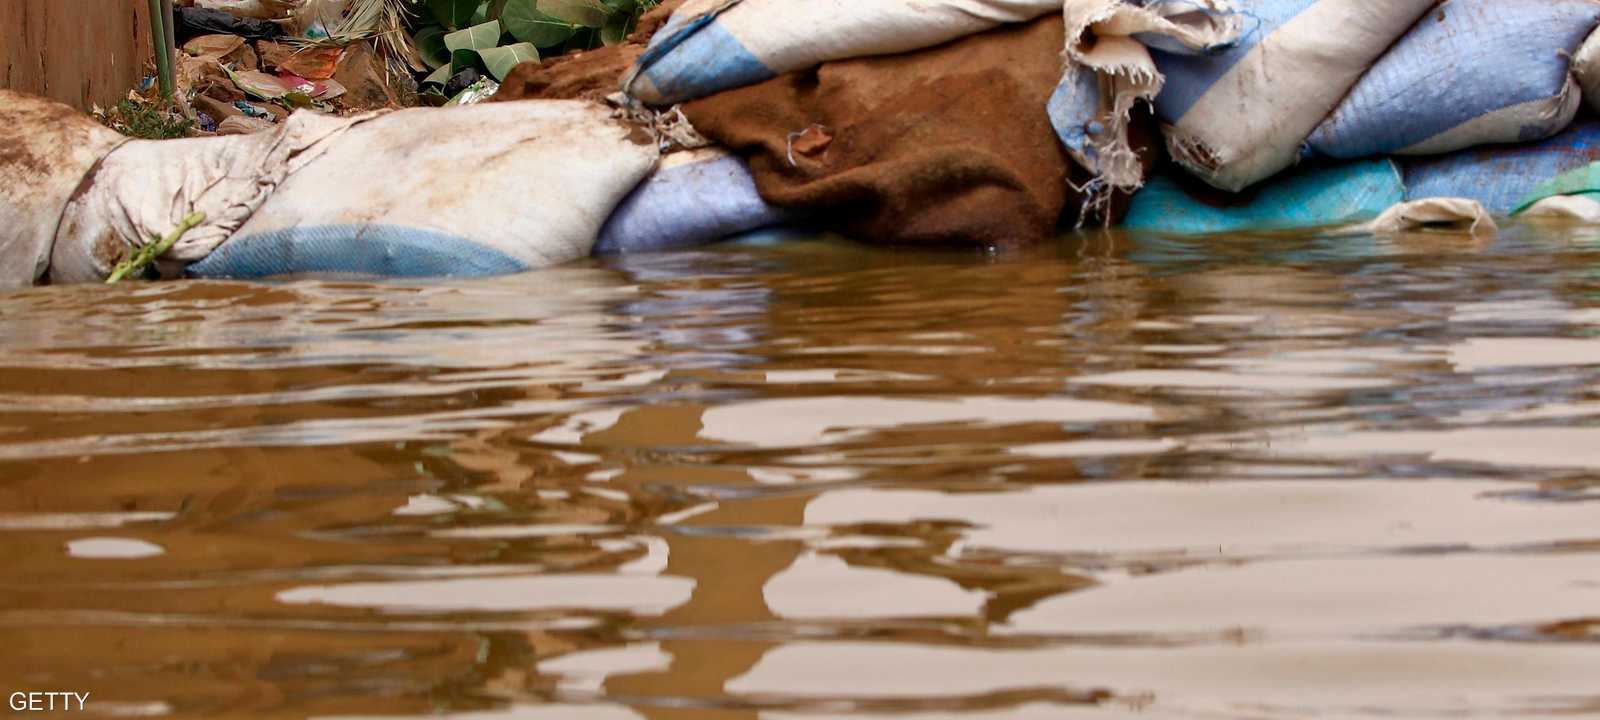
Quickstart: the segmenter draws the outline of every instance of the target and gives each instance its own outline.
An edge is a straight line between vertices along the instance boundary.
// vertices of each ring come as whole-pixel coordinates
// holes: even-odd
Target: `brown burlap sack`
[[[1089,177],[1069,161],[1046,115],[1046,103],[1062,77],[1063,19],[1053,16],[1023,25],[1005,27],[916,53],[841,61],[685,104],[685,112],[698,132],[747,158],[763,198],[774,205],[810,212],[829,228],[867,242],[909,245],[1020,246],[1053,238],[1064,209],[1076,220],[1084,202],[1080,187]]]

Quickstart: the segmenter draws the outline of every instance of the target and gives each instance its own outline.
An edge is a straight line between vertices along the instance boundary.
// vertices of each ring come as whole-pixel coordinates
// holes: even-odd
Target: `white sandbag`
[[[790,220],[793,214],[763,202],[745,161],[720,148],[705,148],[669,154],[661,159],[660,166],[617,207],[602,229],[593,254],[597,255],[651,252],[698,246]]]
[[[588,256],[602,224],[622,198],[654,167],[659,153],[649,134],[613,120],[606,107],[578,101],[528,101],[436,109],[416,109],[343,118],[296,113],[282,129],[258,135],[129,145],[108,157],[97,180],[74,202],[57,243],[51,278],[63,282],[100,280],[120,259],[169,231],[190,212],[205,212],[205,223],[185,234],[160,265],[161,275],[247,278],[300,274],[346,274],[376,276],[455,276],[511,273]]]
[[[1572,64],[1574,74],[1581,87],[1590,109],[1600,111],[1600,29],[1596,29],[1583,43],[1573,57]]]
[[[624,92],[650,105],[668,105],[747,85],[832,60],[897,53],[933,46],[1007,23],[1028,21],[1063,8],[1060,0],[704,0],[689,0],[674,13],[623,81]]]
[[[101,162],[90,184],[66,206],[56,236],[49,275],[53,283],[95,282],[105,279],[117,264],[154,239],[166,235],[191,213],[203,213],[203,223],[184,233],[157,268],[166,278],[180,274],[184,265],[205,258],[243,225],[290,174],[296,172],[327,150],[332,140],[373,115],[345,118],[302,112],[268,131],[249,135],[157,141],[135,140],[121,145]]]
[[[0,290],[30,286],[42,277],[48,265],[56,230],[69,199],[97,163],[127,139],[63,104],[0,89]]]
[[[1453,0],[1438,11],[1427,14],[1369,70],[1335,111],[1307,140],[1312,152],[1336,158],[1357,158],[1388,154],[1435,155],[1484,144],[1526,142],[1551,137],[1571,124],[1583,96],[1571,70],[1571,58],[1600,22],[1600,4],[1591,0]]]
[[[1236,192],[1295,164],[1305,139],[1330,114],[1371,65],[1437,1],[1431,0],[1258,0],[1246,4],[1246,36],[1236,47],[1218,54],[1195,56],[1155,51],[1157,65],[1167,81],[1156,101],[1157,114],[1163,121],[1169,152],[1183,167],[1220,189]]]
[[[1462,198],[1431,198],[1400,203],[1386,210],[1377,218],[1369,222],[1344,228],[1333,233],[1339,235],[1373,234],[1382,235],[1396,234],[1426,228],[1461,228],[1472,234],[1494,234],[1498,229],[1496,222],[1481,204],[1473,200]]]
[[[1518,215],[1519,219],[1532,220],[1566,221],[1587,224],[1600,224],[1600,202],[1592,195],[1564,195],[1549,197],[1534,203]]]
[[[1243,15],[1230,0],[1153,0],[1140,5],[1121,0],[1066,0],[1063,4],[1066,31],[1065,46],[1068,59],[1062,81],[1046,106],[1054,129],[1071,156],[1095,178],[1096,189],[1133,191],[1143,185],[1143,169],[1136,149],[1129,143],[1128,126],[1135,104],[1156,98],[1165,82],[1145,44],[1181,54],[1218,53],[1235,46],[1241,37]],[[1097,199],[1108,197],[1106,192],[1093,192]]]

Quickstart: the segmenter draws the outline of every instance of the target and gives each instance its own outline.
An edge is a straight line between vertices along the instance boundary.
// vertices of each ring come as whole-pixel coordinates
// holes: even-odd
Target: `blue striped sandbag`
[[[788,72],[807,69],[828,61],[905,52],[930,47],[1007,23],[1025,22],[1062,9],[1061,0],[871,0],[692,0],[676,10],[623,80],[623,91],[649,105],[671,105],[766,80]]]
[[[617,207],[601,230],[592,254],[601,255],[662,251],[708,244],[734,235],[791,220],[791,213],[769,205],[762,199],[744,160],[717,148],[668,155],[654,173],[646,179]]]
[[[1570,73],[1571,57],[1600,22],[1600,4],[1591,0],[1454,0],[1427,15],[1372,67],[1333,113],[1308,139],[1308,151],[1331,157],[1355,158],[1389,154],[1440,154],[1484,144],[1532,141],[1550,137],[1570,124],[1581,103],[1581,92]]]
[[[1301,156],[1302,145],[1376,61],[1437,2],[1433,0],[1256,0],[1242,3],[1246,33],[1236,47],[1215,54],[1185,55],[1155,49],[1152,53],[1166,82],[1155,103],[1172,157],[1184,168],[1221,190],[1239,191],[1293,166]]]
[[[1493,215],[1507,215],[1518,209],[1544,183],[1600,160],[1600,121],[1581,121],[1553,138],[1533,144],[1488,146],[1440,156],[1401,159],[1407,190],[1407,201],[1440,197],[1456,197],[1476,200]]]
[[[1324,166],[1307,166],[1284,174],[1243,193],[1231,196],[1209,188],[1189,188],[1169,174],[1155,176],[1135,195],[1123,224],[1125,229],[1175,235],[1194,235],[1241,231],[1317,227],[1369,220],[1405,198],[1405,190],[1399,170],[1391,160],[1383,159]]]
[[[216,279],[254,279],[299,275],[326,275],[409,278],[428,277],[467,277],[511,274],[531,269],[525,264],[496,249],[456,236],[419,228],[381,225],[297,226],[230,239],[204,259],[185,269],[190,277]]]

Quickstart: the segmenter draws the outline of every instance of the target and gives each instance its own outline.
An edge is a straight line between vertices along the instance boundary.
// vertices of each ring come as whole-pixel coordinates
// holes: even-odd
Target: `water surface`
[[[1427,233],[1387,239],[1268,236],[1185,241],[1093,234],[1018,255],[889,251],[824,240],[633,257],[492,280],[439,283],[316,281],[44,288],[0,295],[0,687],[91,692],[89,711],[102,716],[413,717],[440,714],[476,719],[1137,718],[1556,717],[1600,715],[1600,309],[1600,231],[1513,227],[1494,239]]]

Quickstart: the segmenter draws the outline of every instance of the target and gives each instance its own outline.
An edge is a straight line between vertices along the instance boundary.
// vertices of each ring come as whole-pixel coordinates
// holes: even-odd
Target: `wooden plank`
[[[8,29],[0,35],[0,86],[50,97],[81,109],[114,104],[142,79],[150,53],[147,7],[143,0],[0,0],[0,26]]]

